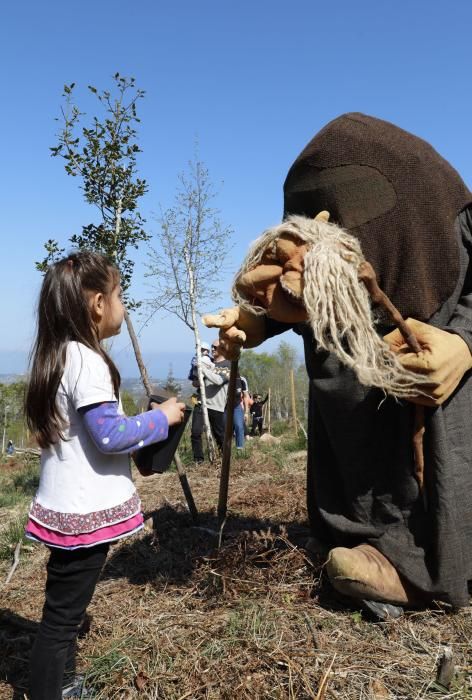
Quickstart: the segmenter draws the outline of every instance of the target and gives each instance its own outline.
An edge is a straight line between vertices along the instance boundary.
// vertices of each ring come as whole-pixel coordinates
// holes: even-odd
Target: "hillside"
[[[215,516],[218,488],[218,470],[210,465],[189,469],[189,478],[202,520],[197,528],[191,523],[175,473],[145,478],[137,475],[138,487],[148,516],[145,532],[113,547],[90,608],[91,626],[79,642],[79,663],[101,699],[211,699],[300,698],[352,700],[367,699],[472,698],[472,607],[453,615],[441,604],[429,611],[411,612],[397,620],[374,624],[364,619],[359,611],[346,609],[324,588],[321,558],[311,558],[304,546],[308,536],[304,499],[305,455],[301,442],[285,436],[280,445],[270,447],[253,439],[246,451],[233,460],[228,518],[222,531],[217,533]],[[5,653],[0,661],[0,700],[23,697],[29,652],[43,600],[46,553],[42,546],[26,546],[10,583],[2,589],[0,640]],[[4,581],[11,567],[11,552],[19,532],[10,524],[25,511],[28,490],[34,483],[34,468],[13,460],[2,465],[0,524],[4,560],[0,561],[0,577]],[[445,645],[452,646],[456,672],[449,691],[435,683],[437,662]],[[6,499],[13,482],[17,498]]]

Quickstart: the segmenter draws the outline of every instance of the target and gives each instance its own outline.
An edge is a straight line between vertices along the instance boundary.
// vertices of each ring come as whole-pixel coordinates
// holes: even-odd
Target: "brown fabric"
[[[284,215],[297,214],[313,217],[321,210],[329,210],[332,221],[341,225],[360,240],[365,257],[374,267],[380,285],[405,317],[410,316],[424,321],[430,318],[453,293],[459,274],[459,257],[454,222],[460,211],[472,201],[472,196],[457,172],[425,141],[387,122],[358,113],[350,113],[333,120],[314,137],[298,157],[290,169],[284,185]]]

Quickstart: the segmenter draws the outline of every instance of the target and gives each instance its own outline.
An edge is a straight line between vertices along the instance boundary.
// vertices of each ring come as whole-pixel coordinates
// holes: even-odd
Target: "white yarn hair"
[[[423,376],[406,370],[376,330],[369,294],[364,284],[358,277],[359,265],[365,260],[358,240],[335,224],[299,216],[291,216],[281,224],[267,230],[254,242],[234,280],[232,292],[234,301],[252,313],[265,314],[266,308],[255,306],[236,287],[242,275],[254,269],[267,251],[275,251],[276,239],[285,234],[299,239],[307,244],[309,248],[304,258],[303,291],[303,301],[317,346],[332,353],[346,366],[353,370],[361,384],[381,388],[385,393],[404,399],[421,393],[418,386],[427,382]]]

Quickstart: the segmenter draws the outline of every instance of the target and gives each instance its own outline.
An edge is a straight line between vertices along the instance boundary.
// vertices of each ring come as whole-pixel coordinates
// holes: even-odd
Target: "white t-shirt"
[[[87,532],[119,522],[133,516],[140,511],[140,505],[131,476],[129,454],[104,454],[99,451],[90,437],[78,409],[91,404],[116,400],[108,366],[100,355],[79,342],[70,342],[67,347],[65,367],[56,398],[57,404],[66,424],[63,431],[64,439],[47,448],[42,450],[40,484],[29,516],[49,528],[64,532]],[[120,401],[119,412],[123,413]]]

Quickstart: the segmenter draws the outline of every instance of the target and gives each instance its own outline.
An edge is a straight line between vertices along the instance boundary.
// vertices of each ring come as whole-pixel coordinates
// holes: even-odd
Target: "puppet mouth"
[[[280,279],[280,286],[288,298],[288,301],[299,307],[304,307],[303,296],[303,279],[301,275],[295,272],[287,272]]]
[[[260,306],[265,309],[269,309],[278,288],[285,294],[287,303],[292,303],[298,307],[303,307],[303,276],[301,272],[289,268],[272,265],[262,265],[257,268],[243,275],[238,284],[239,290],[245,295],[247,300],[253,305]]]

